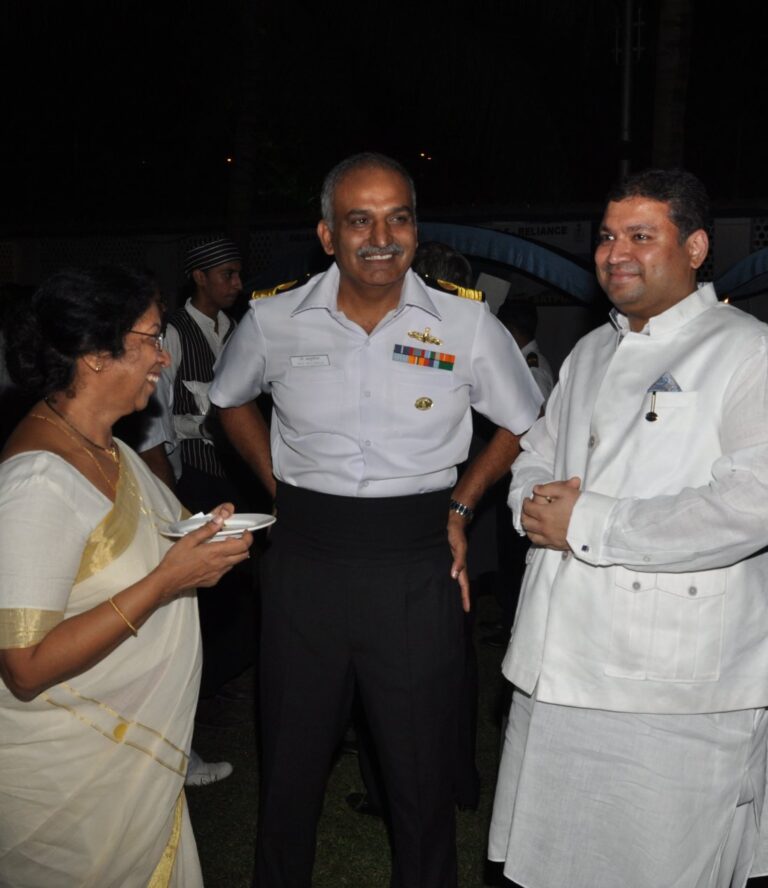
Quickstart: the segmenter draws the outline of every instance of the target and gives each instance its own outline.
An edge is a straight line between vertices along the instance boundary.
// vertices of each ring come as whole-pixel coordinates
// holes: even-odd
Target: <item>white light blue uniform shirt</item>
[[[427,287],[412,271],[406,274],[398,307],[386,315],[370,335],[336,308],[340,272],[335,264],[297,289],[253,302],[216,364],[209,400],[221,407],[241,406],[267,391],[275,403],[270,434],[274,477],[288,484],[334,495],[372,497],[408,495],[449,488],[456,482],[456,465],[466,458],[472,431],[470,407],[518,435],[537,419],[542,397],[514,340],[485,305]],[[408,362],[407,349],[418,349],[454,357],[442,362],[443,369]],[[441,344],[423,342],[411,334],[426,332]]]

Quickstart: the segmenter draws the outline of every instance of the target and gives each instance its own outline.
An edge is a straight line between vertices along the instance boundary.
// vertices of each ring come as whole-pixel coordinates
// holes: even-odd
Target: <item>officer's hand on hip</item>
[[[466,526],[467,522],[465,518],[454,512],[450,512],[447,527],[447,536],[453,559],[451,567],[451,575],[459,584],[463,609],[467,613],[470,609],[470,589],[466,561],[467,549]]]

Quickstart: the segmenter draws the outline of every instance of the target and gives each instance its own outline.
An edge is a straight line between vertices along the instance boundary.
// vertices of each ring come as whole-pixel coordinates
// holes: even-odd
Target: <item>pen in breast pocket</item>
[[[658,415],[655,411],[656,397],[656,392],[654,389],[651,394],[650,410],[646,413],[645,417],[646,421],[650,422],[654,422],[658,419]]]

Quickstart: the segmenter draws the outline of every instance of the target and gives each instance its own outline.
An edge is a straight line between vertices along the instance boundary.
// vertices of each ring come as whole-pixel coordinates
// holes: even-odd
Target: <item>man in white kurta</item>
[[[497,788],[488,856],[505,862],[505,875],[527,888],[645,888],[743,885],[750,873],[767,871],[755,858],[765,781],[768,686],[768,555],[761,552],[768,542],[768,327],[718,300],[711,285],[695,290],[695,273],[707,255],[706,196],[700,183],[687,173],[647,171],[622,182],[608,203],[596,252],[597,276],[615,307],[610,322],[582,339],[565,362],[545,414],[523,440],[523,452],[514,466],[510,502],[516,526],[534,542],[504,673],[516,687]]]

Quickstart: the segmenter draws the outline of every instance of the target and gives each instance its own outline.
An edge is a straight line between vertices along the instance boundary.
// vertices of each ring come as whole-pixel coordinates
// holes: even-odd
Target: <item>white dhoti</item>
[[[707,714],[629,714],[541,703],[516,690],[504,743],[489,840],[489,859],[504,862],[504,875],[526,888],[720,888],[744,885],[750,875],[762,874],[762,861],[756,861],[760,821],[765,793],[768,720],[764,709]]]

